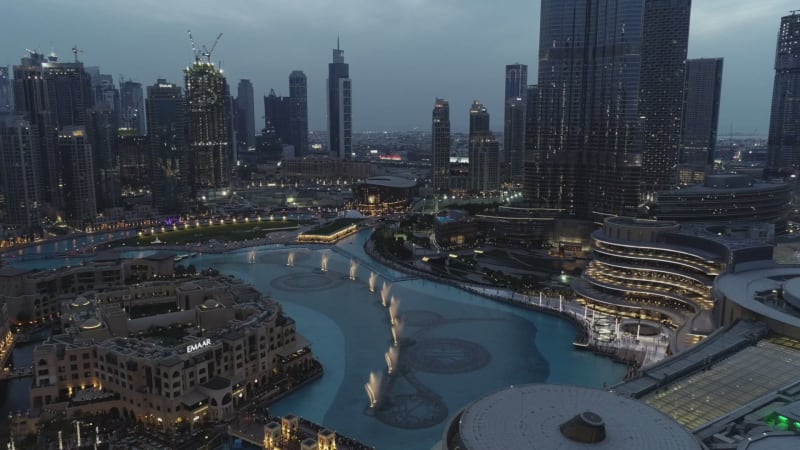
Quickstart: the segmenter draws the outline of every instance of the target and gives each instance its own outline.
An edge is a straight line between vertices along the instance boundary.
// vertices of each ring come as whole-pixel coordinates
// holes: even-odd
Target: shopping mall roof
[[[756,297],[761,293],[771,291],[783,291],[784,297],[788,296],[793,301],[800,298],[800,283],[796,282],[800,277],[800,265],[774,265],[766,268],[733,273],[724,273],[716,278],[714,289],[728,300],[763,317],[781,322],[796,328],[800,328],[800,314],[790,308],[781,307],[779,303],[774,303],[759,301]]]
[[[689,432],[669,417],[641,402],[600,390],[566,385],[530,384],[511,388],[491,394],[467,406],[460,415],[458,428],[460,440],[466,449],[502,448],[511,449],[537,448],[556,449],[590,448],[595,449],[700,449],[700,444]],[[585,435],[586,429],[600,429],[600,439],[575,439],[575,434]]]

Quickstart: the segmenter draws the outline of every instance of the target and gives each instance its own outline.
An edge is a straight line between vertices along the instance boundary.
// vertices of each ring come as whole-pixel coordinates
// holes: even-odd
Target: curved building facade
[[[784,231],[791,201],[791,186],[782,182],[757,182],[747,175],[710,175],[703,185],[696,185],[680,189],[657,192],[652,204],[648,206],[648,217],[658,220],[670,220],[682,222],[706,222],[713,221],[717,223],[748,222],[768,222],[776,224],[776,232],[780,234]]]
[[[699,334],[707,334],[715,328],[710,316],[714,305],[712,286],[716,276],[743,263],[771,259],[772,247],[757,241],[732,238],[713,233],[701,226],[684,227],[673,221],[655,221],[616,217],[606,219],[603,228],[591,233],[593,256],[582,277],[573,282],[573,287],[580,300],[593,309],[619,316],[652,320],[676,328],[691,321],[691,330]]]
[[[418,193],[418,185],[416,181],[404,178],[391,176],[379,176],[366,179],[363,183],[356,185],[354,189],[354,196],[355,208],[365,215],[379,215],[405,211],[411,204],[413,199]]]
[[[800,265],[766,265],[742,272],[722,274],[715,282],[713,291],[716,302],[715,317],[724,326],[728,326],[739,320],[757,320],[765,323],[772,332],[795,339],[800,339]]]

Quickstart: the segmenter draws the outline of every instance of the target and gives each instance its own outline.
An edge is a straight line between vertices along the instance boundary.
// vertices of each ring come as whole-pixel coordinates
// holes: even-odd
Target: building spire
[[[340,39],[338,35],[337,36],[337,50],[340,50]]]

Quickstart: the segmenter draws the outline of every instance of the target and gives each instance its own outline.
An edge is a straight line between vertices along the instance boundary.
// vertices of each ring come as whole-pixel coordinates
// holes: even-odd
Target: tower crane
[[[78,58],[78,54],[84,52],[83,50],[78,48],[76,43],[72,48],[71,50],[74,55],[75,59],[76,64],[77,63],[79,62]]]
[[[191,30],[187,30],[188,34],[192,47],[192,51],[195,57],[195,62],[200,62],[201,57],[205,57],[208,63],[211,63],[211,58],[212,54],[218,43],[223,33],[221,33],[217,36],[210,49],[206,45],[202,45],[202,48],[198,48],[192,35]]]

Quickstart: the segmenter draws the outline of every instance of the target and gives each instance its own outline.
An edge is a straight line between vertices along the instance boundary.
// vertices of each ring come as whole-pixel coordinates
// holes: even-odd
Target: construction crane
[[[74,45],[71,50],[74,55],[75,59],[75,63],[77,63],[79,62],[78,58],[78,54],[81,53],[83,53],[83,50],[78,48],[77,45]]]
[[[187,30],[188,34],[192,47],[192,51],[195,57],[195,62],[200,62],[201,57],[206,57],[208,63],[211,63],[211,58],[212,54],[218,43],[223,33],[221,33],[217,36],[210,49],[206,45],[202,45],[202,48],[198,48],[192,35],[191,30]]]

